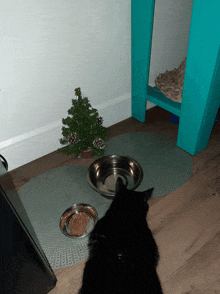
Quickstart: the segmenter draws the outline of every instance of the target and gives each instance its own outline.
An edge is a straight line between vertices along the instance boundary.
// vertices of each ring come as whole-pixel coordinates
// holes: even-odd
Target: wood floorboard
[[[164,294],[216,294],[220,293],[220,120],[213,128],[208,145],[206,149],[191,157],[193,162],[193,168],[191,176],[185,184],[174,192],[163,196],[152,198],[149,202],[150,206],[148,218],[149,225],[152,231],[159,248],[160,256],[160,261],[157,269],[163,288]],[[142,131],[162,134],[177,142],[178,126],[170,122],[170,113],[159,107],[154,107],[146,112],[146,122],[142,123],[133,118],[127,119],[113,126],[109,127],[110,131],[107,140],[120,134],[131,132],[138,132]],[[92,163],[92,159],[75,159],[75,155],[67,156],[63,153],[59,153],[56,151],[47,155],[10,172],[17,190],[32,178],[47,170],[61,166],[73,165],[76,166],[88,166]],[[67,268],[54,270],[54,272],[58,280],[56,287],[48,293],[50,294],[76,294],[81,285],[84,266],[86,261],[83,261],[78,264]]]

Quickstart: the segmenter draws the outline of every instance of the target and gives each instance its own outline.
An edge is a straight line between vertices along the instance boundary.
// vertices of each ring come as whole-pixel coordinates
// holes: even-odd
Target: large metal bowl
[[[97,211],[91,206],[86,204],[80,203],[81,204],[76,204],[67,209],[62,215],[60,219],[60,228],[63,234],[68,237],[73,238],[81,238],[86,236],[91,233],[97,221],[98,215]]]
[[[109,156],[104,156],[98,159],[91,164],[88,170],[87,179],[91,187],[96,191],[102,195],[107,198],[113,198],[115,193],[115,189],[117,180],[120,177],[127,189],[134,190],[139,186],[143,179],[143,171],[139,163],[130,157],[124,156],[111,155]]]

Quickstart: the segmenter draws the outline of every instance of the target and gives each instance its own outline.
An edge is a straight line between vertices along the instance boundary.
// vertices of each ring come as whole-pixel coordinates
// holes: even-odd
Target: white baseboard
[[[9,171],[17,168],[36,159],[46,155],[56,150],[62,146],[59,141],[60,138],[62,138],[62,118],[58,121],[56,121],[45,126],[23,134],[0,143],[0,152],[6,159],[8,163],[9,167]],[[106,103],[98,107],[93,107],[98,109],[99,113],[104,119],[104,126],[107,127],[124,119],[131,116],[131,106],[129,94],[125,96],[121,97],[112,101],[112,103]]]
[[[8,163],[9,167],[8,172],[30,162],[48,154],[57,150],[59,148],[64,146],[60,144],[59,139],[62,138],[62,118],[58,121],[56,121],[45,126],[19,136],[10,139],[6,141],[0,143],[0,152],[6,159]],[[91,106],[94,108],[98,109],[99,115],[104,118],[103,126],[108,127],[128,118],[131,117],[131,97],[129,93],[122,96],[112,100],[110,102],[104,103],[98,106]],[[154,106],[153,103],[152,105],[148,105],[148,109]]]

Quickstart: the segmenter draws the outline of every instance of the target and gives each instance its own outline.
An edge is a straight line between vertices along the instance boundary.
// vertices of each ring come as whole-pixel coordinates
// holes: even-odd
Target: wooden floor
[[[160,261],[157,269],[161,282],[163,288],[164,294],[212,294],[220,293],[220,120],[213,129],[208,145],[206,149],[191,157],[193,162],[193,170],[190,178],[182,187],[169,194],[151,199],[148,221],[158,246],[160,254]],[[111,131],[107,139],[123,133],[144,131],[161,134],[177,141],[178,125],[170,123],[170,113],[158,107],[154,107],[146,112],[146,120],[143,124],[132,117],[109,128]],[[75,159],[75,155],[67,156],[63,153],[54,152],[50,154],[21,167],[10,172],[17,190],[32,178],[47,170],[61,166],[73,165],[78,166],[88,166],[92,163],[92,159]],[[85,261],[76,265],[62,269],[53,270],[58,280],[56,287],[48,293],[51,294],[76,294],[81,285],[83,272]]]

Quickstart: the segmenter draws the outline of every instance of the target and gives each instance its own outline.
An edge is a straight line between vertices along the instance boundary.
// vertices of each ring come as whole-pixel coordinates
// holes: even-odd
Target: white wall
[[[155,5],[154,20],[152,41],[151,54],[150,68],[149,79],[148,84],[153,87],[155,86],[155,79],[160,73],[164,73],[167,69],[169,71],[179,67],[180,63],[184,60],[187,55],[189,33],[190,27],[192,8],[193,4],[193,0],[155,0]]]
[[[2,141],[38,128],[65,117],[71,105],[71,100],[74,96],[74,89],[80,86],[84,95],[89,97],[92,105],[99,105],[104,102],[130,93],[130,4],[125,1],[120,1],[84,0],[66,1],[58,0],[49,1],[41,0],[36,1],[16,0],[1,1],[0,7],[2,28],[1,69],[1,110],[4,110],[4,129],[0,129],[0,137]]]
[[[0,90],[0,152],[8,161],[10,170],[52,152],[61,146],[59,140],[61,136],[62,118],[66,118],[76,87],[81,87],[83,95],[88,97],[93,107],[98,109],[99,113],[104,119],[104,126],[108,127],[131,116],[131,2],[124,0],[81,0],[69,1],[55,0],[51,1],[43,0],[34,1],[18,0],[0,1]],[[157,18],[154,26],[149,84],[155,79],[155,74],[178,66],[187,54],[188,33],[192,0],[167,0],[174,9],[164,10],[164,1],[156,0],[155,18]],[[163,22],[177,23],[176,11],[180,17],[178,28],[181,32],[182,40],[177,39],[177,32],[173,30],[173,25],[164,26]],[[153,107],[153,103],[148,103],[147,108]],[[170,46],[166,45],[169,39]]]

